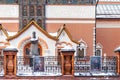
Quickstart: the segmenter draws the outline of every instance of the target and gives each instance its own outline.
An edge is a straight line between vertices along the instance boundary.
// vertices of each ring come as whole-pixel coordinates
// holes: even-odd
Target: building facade
[[[117,76],[120,72],[120,38],[119,34],[120,26],[119,21],[120,23],[120,0],[115,0],[113,3],[113,0],[1,0],[0,9],[0,76],[15,76],[59,76],[63,75],[84,76]]]

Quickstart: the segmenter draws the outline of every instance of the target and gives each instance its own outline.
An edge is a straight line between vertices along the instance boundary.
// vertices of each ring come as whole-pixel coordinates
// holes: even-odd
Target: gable
[[[68,41],[66,42],[71,42],[71,41],[69,37],[65,31],[64,32],[64,29],[59,37],[59,41],[66,41],[64,42]]]
[[[73,39],[69,31],[65,28],[65,24],[64,23],[63,27],[60,28],[58,32],[57,39],[58,37],[59,41],[63,41],[61,40],[66,41],[70,41],[71,42],[72,41],[74,43],[79,44],[77,41],[73,40]]]
[[[33,25],[35,26],[32,28],[36,27],[37,31],[38,29],[39,31],[40,32],[47,36],[47,37],[56,41],[59,40],[57,38],[53,37],[50,35],[45,31],[33,20],[29,23],[27,24],[29,25],[27,25],[15,35],[13,36],[8,37],[7,39],[8,41],[16,38],[20,36],[25,32],[27,31],[25,30],[27,30]],[[34,29],[30,29],[32,30],[30,31],[34,31]],[[29,32],[28,31],[28,33],[29,33]]]

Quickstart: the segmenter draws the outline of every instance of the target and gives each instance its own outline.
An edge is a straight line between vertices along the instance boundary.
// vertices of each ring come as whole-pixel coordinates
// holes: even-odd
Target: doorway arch
[[[18,50],[19,48],[18,56],[25,56],[24,52],[25,53],[24,51],[25,47],[27,48],[28,46],[28,49],[30,45],[30,41],[31,37],[26,37],[21,40],[20,41],[18,44]],[[48,45],[47,45],[46,41],[45,41],[41,38],[39,36],[38,41],[38,46],[40,50],[40,56],[43,56],[46,49],[47,50],[48,49]]]
[[[23,56],[29,56],[30,54],[31,43],[30,42],[26,44],[23,49]],[[40,44],[38,44],[38,51],[40,56],[42,56],[42,48]]]

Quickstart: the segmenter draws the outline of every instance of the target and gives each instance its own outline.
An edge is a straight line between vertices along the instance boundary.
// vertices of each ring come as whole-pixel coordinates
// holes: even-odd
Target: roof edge
[[[66,32],[68,36],[71,41],[77,44],[78,44],[80,43],[74,40],[73,39],[70,33],[66,27],[65,26],[67,25],[64,24],[60,29],[58,34],[57,37],[58,39],[59,37],[64,30]]]
[[[54,40],[57,41],[59,40],[57,38],[50,35],[44,30],[33,20],[31,20],[24,28],[19,31],[18,32],[17,34],[13,36],[9,36],[7,39],[8,41],[18,37],[20,35],[25,31],[32,25],[36,25],[34,26],[39,30],[49,38]]]

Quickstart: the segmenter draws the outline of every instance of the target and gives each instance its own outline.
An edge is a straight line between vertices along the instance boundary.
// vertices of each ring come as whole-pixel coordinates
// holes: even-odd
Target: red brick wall
[[[110,56],[115,55],[117,54],[114,53],[114,49],[120,46],[120,28],[97,28],[96,31],[96,36],[97,34],[96,38],[97,42],[101,43],[103,47],[103,55],[105,53]]]

